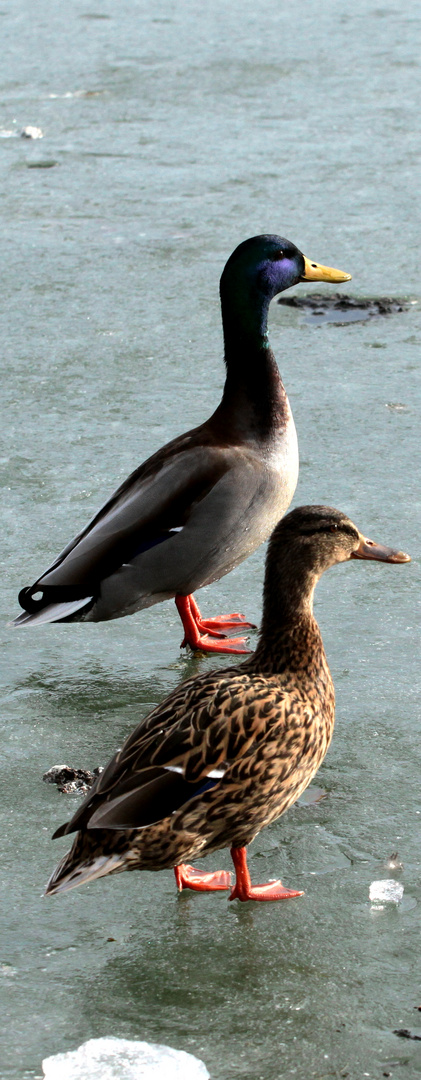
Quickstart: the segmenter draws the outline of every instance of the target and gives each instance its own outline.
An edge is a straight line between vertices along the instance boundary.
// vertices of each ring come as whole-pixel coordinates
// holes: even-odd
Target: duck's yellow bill
[[[304,256],[305,269],[301,280],[312,281],[324,281],[334,283],[339,283],[351,280],[351,275],[336,269],[312,262]]]

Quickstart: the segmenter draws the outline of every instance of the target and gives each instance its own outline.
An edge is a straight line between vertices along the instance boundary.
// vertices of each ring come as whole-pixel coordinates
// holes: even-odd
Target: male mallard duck
[[[202,873],[185,862],[230,845],[237,879],[229,899],[275,900],[301,895],[297,890],[284,889],[280,881],[251,887],[245,848],[262,828],[283,813],[307,787],[325,755],[332,736],[334,720],[334,690],[319,629],[312,610],[314,588],[321,574],[333,564],[354,558],[396,562],[409,562],[409,556],[367,540],[344,514],[328,507],[306,506],[293,510],[279,523],[270,540],[266,566],[262,628],[256,652],[242,664],[187,680],[141,722],[95,783],[71,821],[56,831],[55,837],[78,831],[72,849],[61,861],[48,883],[47,893],[61,892],[105,874],[136,869],[157,870],[174,867],[178,887],[204,891],[230,888],[228,872]]]
[[[292,243],[277,236],[263,235],[244,241],[230,257],[223,272],[220,287],[225,347],[226,381],[221,404],[207,422],[170,442],[143,464],[126,481],[32,587],[22,589],[18,598],[25,611],[14,622],[15,627],[58,621],[98,621],[122,617],[174,596],[183,623],[185,642],[193,648],[219,652],[244,652],[243,638],[227,640],[224,632],[232,626],[251,627],[238,613],[204,621],[191,593],[228,573],[263,542],[291,503],[298,477],[298,455],[295,429],[290,407],[267,336],[267,316],[270,300],[278,293],[304,280],[339,282],[348,280],[351,275],[308,261]]]

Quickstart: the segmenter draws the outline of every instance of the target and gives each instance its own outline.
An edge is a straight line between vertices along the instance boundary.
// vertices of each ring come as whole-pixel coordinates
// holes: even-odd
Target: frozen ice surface
[[[44,1060],[42,1064],[45,1080],[205,1080],[210,1076],[203,1062],[190,1054],[167,1046],[138,1041],[127,1040],[114,1037],[105,1037],[87,1041],[76,1050],[57,1054]]]
[[[369,894],[370,901],[376,904],[393,903],[398,904],[402,900],[404,889],[402,885],[393,879],[374,880],[370,885]]]

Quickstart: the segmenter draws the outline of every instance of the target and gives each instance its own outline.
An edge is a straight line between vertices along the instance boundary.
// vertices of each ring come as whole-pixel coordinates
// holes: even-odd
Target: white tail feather
[[[38,612],[32,613],[24,612],[13,621],[11,625],[17,627],[21,627],[58,621],[73,614],[88,604],[94,597],[86,596],[85,598],[73,601],[58,603],[48,604]]]
[[[124,866],[124,857],[115,854],[99,856],[89,862],[71,867],[66,875],[65,869],[68,862],[68,853],[58,865],[48,882],[45,895],[67,891],[80,885],[106,875]]]

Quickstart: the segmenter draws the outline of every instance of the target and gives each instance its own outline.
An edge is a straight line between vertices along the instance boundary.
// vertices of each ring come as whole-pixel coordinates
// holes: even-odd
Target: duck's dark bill
[[[304,255],[304,260],[305,268],[301,280],[312,281],[324,281],[334,283],[339,283],[351,280],[351,275],[342,271],[313,262],[308,259]]]
[[[357,550],[352,553],[351,558],[370,559],[394,563],[402,563],[411,561],[411,557],[407,554],[376,543],[369,539],[361,536],[360,544]]]

